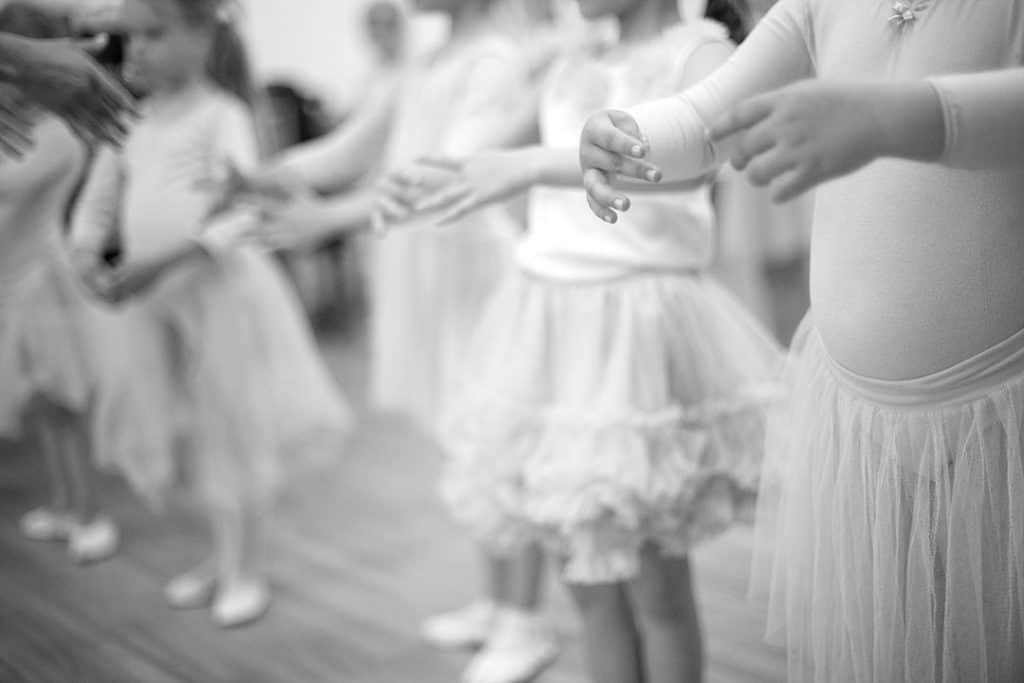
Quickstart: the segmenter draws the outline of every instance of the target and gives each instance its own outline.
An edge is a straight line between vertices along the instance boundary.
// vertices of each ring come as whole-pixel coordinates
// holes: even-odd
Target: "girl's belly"
[[[827,185],[819,190],[811,258],[811,296],[815,323],[833,359],[860,375],[884,379],[908,379],[937,372],[975,355],[1024,328],[1024,172],[966,172],[886,160],[853,177]]]

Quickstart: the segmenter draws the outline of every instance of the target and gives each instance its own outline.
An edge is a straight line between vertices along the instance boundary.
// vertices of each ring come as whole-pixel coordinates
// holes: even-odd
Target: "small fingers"
[[[772,112],[774,107],[774,97],[771,93],[751,98],[737,105],[727,112],[714,123],[709,131],[712,141],[717,142],[750,128],[769,116]]]
[[[628,208],[628,199],[614,191],[610,184],[608,175],[596,169],[591,169],[584,173],[583,179],[584,187],[586,191],[588,204],[595,215],[609,223],[613,223],[618,219],[614,210],[621,206]]]
[[[443,210],[448,208],[466,198],[471,192],[470,186],[461,183],[444,189],[418,202],[414,206],[415,212],[427,212]]]
[[[417,159],[417,162],[431,168],[452,173],[458,173],[462,171],[464,165],[461,161],[445,156],[427,156]]]
[[[771,186],[771,197],[777,203],[784,203],[796,198],[814,186],[813,177],[803,168],[797,167],[776,177]]]

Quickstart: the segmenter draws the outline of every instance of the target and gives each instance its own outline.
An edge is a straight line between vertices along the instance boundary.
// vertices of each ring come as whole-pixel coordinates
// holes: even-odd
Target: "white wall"
[[[305,87],[337,106],[346,106],[357,94],[352,91],[371,66],[368,46],[362,30],[363,11],[369,0],[243,0],[246,27],[257,77],[265,81],[275,79],[289,80]],[[433,40],[444,28],[435,21],[417,21],[413,31],[415,43]]]

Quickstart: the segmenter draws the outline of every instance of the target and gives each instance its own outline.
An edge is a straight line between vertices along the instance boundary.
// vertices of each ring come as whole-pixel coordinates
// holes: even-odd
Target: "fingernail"
[[[631,154],[636,157],[641,157],[644,153],[644,148],[640,145],[634,145],[631,150]]]
[[[602,216],[603,220],[604,220],[609,223],[614,223],[615,219],[614,214],[608,213],[607,213]]]
[[[614,201],[615,208],[621,211],[625,211],[627,208],[627,200],[620,198]]]
[[[646,174],[646,179],[651,182],[657,182],[660,180],[661,176],[660,172],[653,170],[649,170]]]

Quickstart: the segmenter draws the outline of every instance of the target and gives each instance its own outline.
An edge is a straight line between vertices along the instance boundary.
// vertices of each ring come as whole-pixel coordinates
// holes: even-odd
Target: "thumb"
[[[613,110],[608,112],[609,119],[616,128],[625,133],[640,140],[642,136],[638,125],[634,118],[625,112]]]
[[[109,34],[102,33],[92,37],[75,39],[70,41],[72,45],[86,52],[94,57],[98,57],[109,44]]]

